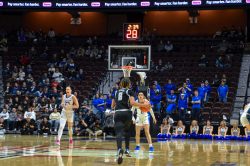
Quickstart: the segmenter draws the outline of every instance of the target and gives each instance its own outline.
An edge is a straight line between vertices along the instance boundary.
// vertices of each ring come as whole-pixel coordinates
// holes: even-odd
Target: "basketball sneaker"
[[[55,143],[56,144],[60,146],[60,140],[57,139]]]
[[[118,164],[122,164],[123,160],[123,151],[124,150],[120,149],[118,151],[118,161],[117,159]]]
[[[139,151],[140,150],[140,146],[136,146],[135,151]]]
[[[125,152],[124,152],[127,157],[131,157],[129,149],[126,149]]]
[[[153,153],[154,151],[154,147],[152,146],[150,147],[149,148],[149,153]]]

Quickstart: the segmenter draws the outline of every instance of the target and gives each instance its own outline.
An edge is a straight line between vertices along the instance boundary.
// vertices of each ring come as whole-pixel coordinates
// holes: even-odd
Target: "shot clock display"
[[[139,23],[124,23],[123,26],[123,40],[126,41],[136,41],[140,40],[141,30],[141,24]]]

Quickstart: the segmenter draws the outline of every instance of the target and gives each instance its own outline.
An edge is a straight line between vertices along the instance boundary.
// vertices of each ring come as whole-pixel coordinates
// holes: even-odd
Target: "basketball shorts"
[[[136,126],[141,126],[149,124],[149,117],[148,113],[144,113],[137,115],[136,122],[135,120]]]
[[[66,111],[63,109],[61,113],[61,119],[63,119],[69,122],[73,122],[74,120],[74,111]]]

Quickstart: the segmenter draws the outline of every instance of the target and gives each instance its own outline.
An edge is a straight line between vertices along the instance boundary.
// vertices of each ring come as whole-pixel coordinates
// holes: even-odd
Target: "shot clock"
[[[126,41],[139,41],[141,36],[141,24],[139,23],[124,23],[123,26],[123,40]]]

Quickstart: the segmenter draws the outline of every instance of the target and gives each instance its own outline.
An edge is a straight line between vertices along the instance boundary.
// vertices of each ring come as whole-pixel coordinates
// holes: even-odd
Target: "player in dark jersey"
[[[126,77],[121,80],[119,90],[117,90],[112,101],[112,107],[115,111],[114,121],[115,123],[115,128],[117,144],[118,154],[118,164],[121,164],[123,160],[122,138],[125,137],[125,148],[126,148],[125,152],[129,157],[129,152],[130,132],[130,127],[132,123],[132,111],[130,110],[131,106],[139,107],[143,107],[150,108],[150,104],[145,104],[137,103],[134,98],[134,93],[129,89],[131,84],[129,78]]]

